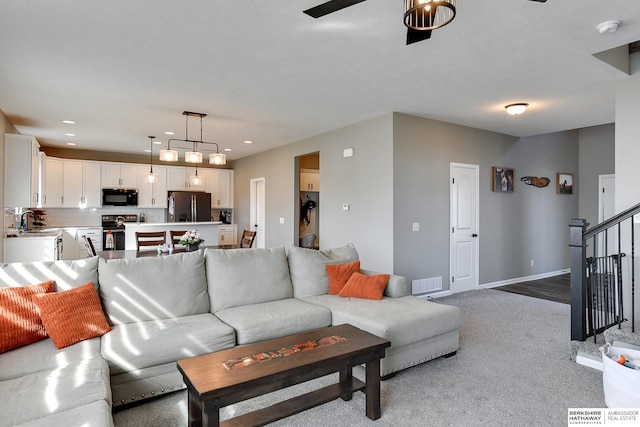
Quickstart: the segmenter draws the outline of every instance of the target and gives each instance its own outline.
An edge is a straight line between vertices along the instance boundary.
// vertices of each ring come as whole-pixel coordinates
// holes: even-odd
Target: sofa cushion
[[[378,300],[381,300],[389,279],[389,274],[365,275],[355,271],[351,276],[341,290],[338,295],[342,297],[349,297]]]
[[[325,266],[327,264],[348,263],[359,260],[359,256],[353,244],[348,244],[342,247],[323,250],[316,250],[291,246],[288,251],[288,260],[293,290],[294,297],[299,298],[327,294],[329,290],[329,281]]]
[[[0,366],[0,380],[15,378],[27,374],[43,370],[51,370],[60,369],[72,364],[77,364],[90,359],[101,358],[99,337],[83,341],[60,350],[57,350],[51,339],[46,339],[33,344],[4,353],[0,357],[1,361]]]
[[[81,341],[103,335],[111,330],[103,312],[98,295],[92,283],[88,283],[80,287],[60,292],[36,295],[32,297],[33,302],[38,308],[39,313],[45,328],[57,348],[61,349]]]
[[[0,381],[0,396],[2,396],[2,405],[0,405],[0,426],[13,426],[98,401],[103,400],[111,405],[111,392],[109,384],[109,371],[107,363],[100,357],[86,360],[81,363],[74,363],[55,369],[44,371],[39,371],[11,379]]]
[[[13,287],[36,284],[51,280],[55,281],[57,291],[66,290],[82,285],[88,282],[93,282],[97,287],[98,281],[98,257],[73,261],[61,261],[18,263],[0,264],[0,286],[11,286]]]
[[[326,264],[325,267],[329,280],[329,289],[328,293],[331,295],[337,295],[342,289],[353,274],[360,271],[360,261],[353,261],[355,262],[344,264]]]
[[[216,312],[216,316],[236,330],[237,344],[246,344],[306,331],[331,325],[331,312],[327,308],[292,298],[263,303],[247,305],[225,309]]]
[[[98,427],[100,426],[109,427],[113,426],[112,413],[111,405],[104,400],[99,400],[88,404],[50,415],[31,421],[14,426],[15,427],[41,427],[64,426],[77,426]]]
[[[36,285],[17,287],[4,287],[0,288],[0,353],[31,344],[46,338],[47,334],[36,307],[32,300],[33,295],[53,292],[54,288],[54,283],[52,280]]]
[[[112,331],[102,336],[102,354],[109,364],[112,376],[118,374],[176,361],[180,359],[208,353],[235,346],[235,337],[233,329],[209,313],[176,318],[117,325],[113,327]]]
[[[381,300],[374,300],[351,298],[329,295],[323,295],[303,299],[306,301],[324,306],[330,309],[332,313],[332,325],[348,323],[373,334],[389,340],[394,347],[416,342],[458,329],[462,326],[463,316],[461,310],[457,307],[428,301],[411,296],[396,298],[385,297]]]
[[[107,317],[111,325],[133,323],[163,319],[169,319],[209,312],[209,302],[202,251],[197,252],[184,253],[163,257],[149,257],[132,259],[106,260],[100,257],[99,266],[100,294]]]
[[[228,308],[283,299],[292,297],[293,292],[285,250],[282,246],[268,249],[251,249],[205,250],[207,278],[212,313]]]

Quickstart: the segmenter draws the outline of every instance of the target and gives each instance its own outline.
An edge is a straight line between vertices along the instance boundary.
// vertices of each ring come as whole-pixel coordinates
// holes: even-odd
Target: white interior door
[[[266,210],[265,201],[265,177],[250,180],[250,220],[251,222],[250,227],[251,231],[257,231],[255,248],[265,248],[265,214]]]
[[[479,215],[478,210],[479,198],[479,166],[459,163],[450,163],[450,181],[451,185],[450,196],[450,267],[451,277],[450,288],[453,293],[476,289],[479,282],[479,247],[478,233]]]

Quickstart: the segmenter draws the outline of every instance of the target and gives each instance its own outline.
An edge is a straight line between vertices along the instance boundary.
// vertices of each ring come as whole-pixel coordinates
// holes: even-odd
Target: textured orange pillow
[[[111,328],[106,319],[97,293],[94,288],[93,283],[90,282],[79,287],[66,291],[48,294],[34,295],[32,299],[34,303],[38,308],[42,322],[47,332],[56,347],[60,349],[90,338],[97,337],[109,332]]]
[[[54,291],[54,281],[48,281],[35,285],[20,287],[4,287],[0,288],[0,353],[31,344],[46,338],[47,334],[41,320],[36,307],[32,301],[32,296],[36,294],[43,294]]]
[[[352,275],[339,293],[340,296],[345,297],[350,297],[368,299],[381,300],[390,276],[387,274],[383,274],[368,276],[356,271]]]
[[[341,290],[354,272],[360,272],[360,261],[355,261],[347,264],[329,264],[325,265],[326,270],[329,278],[329,295],[338,295]]]

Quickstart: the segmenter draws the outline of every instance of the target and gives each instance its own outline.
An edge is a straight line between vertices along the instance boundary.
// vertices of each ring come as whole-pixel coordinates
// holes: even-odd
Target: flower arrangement
[[[180,239],[179,243],[183,245],[197,245],[204,242],[204,239],[202,239],[198,231],[199,230],[193,229],[195,230],[190,230],[186,232],[185,233]]]

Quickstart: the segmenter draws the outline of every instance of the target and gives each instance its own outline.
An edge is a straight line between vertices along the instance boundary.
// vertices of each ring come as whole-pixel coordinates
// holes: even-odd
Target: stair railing
[[[640,203],[589,229],[585,219],[571,219],[569,224],[570,228],[570,246],[571,280],[570,284],[571,300],[571,340],[585,341],[590,335],[595,338],[597,334],[614,325],[620,326],[625,321],[623,309],[624,305],[622,267],[622,259],[627,256],[622,250],[623,225],[629,224],[630,242],[630,276],[628,280],[631,290],[631,329],[635,333],[635,255],[634,220],[636,215],[640,214]]]

